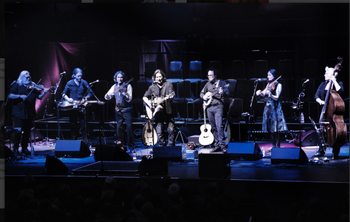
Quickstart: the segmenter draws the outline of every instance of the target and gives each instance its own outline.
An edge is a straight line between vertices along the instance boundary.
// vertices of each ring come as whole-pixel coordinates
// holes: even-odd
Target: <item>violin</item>
[[[133,81],[134,78],[132,78],[126,82],[123,82],[117,89],[118,91],[123,92],[123,87],[132,81]]]
[[[55,89],[57,87],[53,86],[49,88],[46,88],[42,85],[37,84],[33,82],[30,83],[26,85],[27,89],[32,90],[40,91],[45,90],[50,90],[48,91],[52,90],[51,91]]]
[[[267,85],[265,89],[263,91],[259,90],[256,93],[257,96],[261,96],[263,97],[269,94],[267,93],[273,91],[278,83],[278,80],[283,76],[279,76],[279,77],[274,80],[274,81]]]

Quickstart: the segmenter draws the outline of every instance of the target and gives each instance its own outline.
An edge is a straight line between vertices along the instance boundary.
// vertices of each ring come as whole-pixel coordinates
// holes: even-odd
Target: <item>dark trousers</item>
[[[86,127],[86,122],[84,112],[86,112],[85,109],[74,109],[69,111],[70,126],[71,132],[71,139],[76,141],[79,134],[79,131],[80,129],[84,140],[84,142],[88,143]]]
[[[167,126],[168,138],[168,145],[170,146],[174,146],[175,142],[174,140],[175,138],[175,131],[174,133],[175,124],[174,117],[173,119],[172,115],[167,114],[164,112],[160,112],[155,116],[155,120],[156,130],[157,133],[159,146],[166,146],[166,143],[164,133],[164,126]]]
[[[13,117],[14,136],[13,140],[14,144],[14,149],[18,150],[19,146],[20,143],[23,151],[24,148],[25,149],[27,149],[30,138],[31,133],[31,129],[33,125],[33,119],[23,119],[13,116],[12,119]],[[23,131],[23,135],[22,133]]]
[[[123,145],[128,145],[130,150],[132,151],[134,148],[134,138],[132,126],[131,122],[132,120],[132,114],[131,110],[124,112],[123,113],[123,109],[119,110],[121,111],[116,111],[115,114],[116,121],[117,123],[117,136]],[[124,134],[125,128],[124,130],[123,124],[124,120],[125,122],[127,137],[127,143],[126,143]]]
[[[211,124],[212,129],[212,133],[214,137],[215,141],[215,144],[221,148],[224,148],[225,146],[224,135],[224,127],[222,123],[223,117],[223,105],[218,105],[216,106],[209,106],[207,109],[207,113],[210,126]]]

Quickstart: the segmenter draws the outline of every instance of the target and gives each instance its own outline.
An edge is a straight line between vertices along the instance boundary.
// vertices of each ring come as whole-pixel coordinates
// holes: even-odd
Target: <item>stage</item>
[[[221,178],[215,177],[220,179],[231,180],[264,181],[303,182],[326,183],[349,183],[349,144],[347,143],[341,148],[339,159],[336,160],[332,159],[332,152],[331,148],[327,148],[324,158],[315,158],[314,156],[318,149],[316,146],[301,147],[302,151],[307,155],[307,162],[299,163],[288,160],[276,163],[271,162],[271,144],[267,141],[257,141],[255,142],[230,142],[228,146],[244,146],[256,144],[264,155],[262,158],[250,159],[238,154],[234,157],[229,157],[227,165],[230,169],[229,173]],[[153,148],[144,146],[139,142],[135,142],[136,153],[124,152],[133,159],[130,161],[122,158],[117,160],[102,158],[95,158],[96,152],[100,152],[94,147],[90,147],[91,154],[86,157],[56,157],[68,167],[69,171],[59,176],[79,177],[80,176],[92,176],[92,177],[109,175],[127,177],[139,177],[138,167],[143,158],[153,159]],[[6,163],[6,175],[7,177],[31,174],[31,175],[52,176],[45,168],[46,156],[55,156],[56,141],[51,140],[47,141],[38,141],[32,144],[34,151],[34,155],[30,155],[21,158],[15,161]],[[181,160],[173,160],[169,159],[167,175],[174,178],[183,179],[202,179],[198,172],[200,155],[208,155],[213,154],[210,147],[198,147],[191,151],[186,149],[186,144],[182,143],[175,144],[182,151],[182,156]],[[287,142],[281,142],[281,149],[301,149],[299,147]],[[232,153],[229,148],[228,155]],[[220,151],[214,154],[221,154]]]
[[[50,190],[57,190],[63,185],[69,186],[72,192],[77,192],[88,184],[97,184],[103,188],[106,179],[111,176],[116,180],[119,187],[122,186],[136,196],[138,187],[142,184],[150,185],[155,193],[164,193],[163,183],[167,179],[181,187],[181,195],[184,201],[188,198],[202,199],[211,193],[218,193],[225,196],[225,201],[221,203],[219,209],[214,206],[207,209],[202,206],[191,206],[191,213],[185,217],[192,217],[191,221],[201,220],[214,221],[267,221],[266,218],[275,219],[272,221],[289,221],[304,209],[308,209],[308,205],[317,200],[327,214],[325,221],[342,221],[338,219],[345,216],[348,211],[349,164],[349,144],[347,143],[340,149],[340,159],[332,160],[331,149],[327,149],[325,158],[321,159],[312,158],[319,147],[301,147],[307,158],[307,162],[299,164],[289,162],[273,164],[271,156],[273,149],[301,149],[289,142],[283,141],[280,148],[271,148],[271,144],[265,141],[253,141],[265,156],[255,159],[237,157],[231,158],[221,166],[210,165],[223,156],[226,156],[222,153],[211,154],[211,148],[195,148],[198,153],[198,158],[185,148],[185,144],[177,143],[176,146],[181,146],[182,159],[177,161],[166,161],[166,167],[163,161],[149,165],[147,170],[139,165],[153,159],[153,148],[143,146],[140,142],[136,142],[136,153],[124,152],[130,157],[131,161],[120,160],[116,161],[96,161],[95,156],[98,151],[95,146],[90,148],[91,154],[83,158],[59,157],[55,159],[67,167],[68,171],[64,173],[53,172],[45,164],[48,156],[55,156],[57,141],[38,141],[34,145],[34,155],[30,155],[25,158],[5,163],[6,215],[16,216],[14,204],[26,183],[28,174],[35,178],[35,183]],[[252,142],[229,143],[244,146],[251,145]],[[204,160],[202,155],[206,155],[207,166],[202,167],[201,161]],[[188,189],[193,189],[190,195]],[[118,216],[123,214],[115,212]]]

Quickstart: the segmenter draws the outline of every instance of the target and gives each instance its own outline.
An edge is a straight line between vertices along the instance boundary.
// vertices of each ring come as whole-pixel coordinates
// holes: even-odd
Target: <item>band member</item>
[[[75,68],[72,75],[72,79],[68,81],[62,93],[62,97],[68,102],[74,104],[72,103],[82,104],[86,101],[91,97],[91,88],[86,80],[82,79],[83,75],[83,71],[79,68]],[[69,117],[71,132],[71,139],[77,140],[80,128],[83,138],[83,140],[87,145],[88,141],[86,127],[85,113],[86,111],[84,107],[79,107],[78,107],[68,111],[69,113]],[[79,119],[80,127],[78,121]]]
[[[225,95],[229,94],[228,88],[224,86],[226,85],[225,81],[219,80],[217,77],[217,70],[213,68],[209,68],[207,71],[208,81],[201,91],[200,96],[203,100],[207,101],[211,99],[211,101],[207,107],[206,110],[209,122],[211,126],[212,131],[214,138],[214,147],[213,152],[221,151],[226,152],[224,132],[224,127],[222,123],[223,117],[224,101]]]
[[[281,94],[282,90],[282,84],[276,81],[275,80],[277,73],[276,69],[270,69],[267,74],[267,80],[268,82],[266,87],[263,91],[259,90],[256,93],[257,96],[265,97],[266,102],[263,113],[262,131],[269,132],[270,137],[273,145],[273,147],[280,147],[280,137],[279,133],[288,130],[281,104],[279,98]]]
[[[131,105],[133,88],[130,84],[125,84],[126,78],[125,73],[121,71],[117,71],[114,76],[114,80],[115,84],[111,87],[104,97],[107,101],[115,97],[116,104],[115,107],[115,116],[117,124],[117,136],[120,141],[124,147],[128,147],[129,151],[134,153],[134,139],[132,127],[131,123],[132,119],[132,103]],[[127,145],[125,142],[124,136],[123,122],[124,120],[126,124],[127,138]]]
[[[314,97],[317,103],[318,102],[322,107],[325,103],[325,98],[329,90],[331,81],[333,82],[333,88],[339,95],[343,93],[344,91],[343,83],[342,82],[337,80],[336,77],[338,74],[338,72],[334,72],[335,70],[334,68],[325,66],[325,73],[324,75],[325,81],[320,84],[316,92]],[[339,154],[340,148],[340,147],[335,145],[332,150],[334,159],[337,159]],[[316,156],[322,156],[326,153],[323,149],[319,149],[319,150],[316,154]]]
[[[20,74],[16,82],[10,87],[9,94],[8,98],[12,100],[12,116],[14,131],[14,147],[13,151],[16,156],[18,153],[19,143],[21,143],[22,150],[22,154],[30,154],[27,148],[30,137],[31,129],[33,125],[33,121],[36,115],[35,105],[36,99],[42,100],[42,99],[49,90],[49,89],[39,86],[32,82],[30,74],[27,70],[23,70]]]
[[[166,144],[164,133],[164,126],[167,126],[168,138],[168,146],[174,146],[174,137],[175,131],[174,133],[175,122],[173,117],[172,108],[172,99],[167,99],[160,104],[156,104],[155,110],[156,110],[156,114],[154,115],[154,119],[156,127],[157,137],[158,135],[159,146],[165,146]],[[165,73],[161,69],[156,69],[152,77],[153,83],[144,94],[143,100],[147,105],[149,107],[153,107],[155,104],[153,104],[155,100],[159,100],[159,98],[164,98],[172,94],[175,95],[173,84],[170,82],[166,81]]]

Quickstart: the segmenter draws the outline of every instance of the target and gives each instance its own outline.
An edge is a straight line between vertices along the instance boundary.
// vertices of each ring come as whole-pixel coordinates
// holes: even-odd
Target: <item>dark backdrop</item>
[[[266,78],[266,73],[256,72],[255,61],[266,60],[269,68],[279,69],[281,60],[291,60],[290,76],[284,76],[294,81],[284,85],[285,100],[295,100],[298,95],[301,81],[306,78],[315,79],[315,84],[306,96],[311,101],[318,83],[323,80],[324,69],[326,65],[333,66],[337,63],[336,56],[342,56],[344,60],[340,77],[345,85],[346,93],[341,96],[348,101],[349,63],[349,4],[197,4],[95,4],[63,3],[27,3],[15,4],[7,3],[5,7],[5,23],[6,93],[10,83],[16,79],[21,70],[27,69],[31,72],[32,80],[36,82],[42,77],[42,84],[47,87],[56,84],[60,77],[59,73],[66,71],[58,90],[58,100],[63,87],[70,78],[74,67],[81,67],[84,71],[84,78],[89,82],[99,79],[101,83],[94,84],[93,88],[97,97],[102,101],[104,94],[113,83],[112,78],[115,72],[121,68],[123,61],[131,64],[128,76],[135,79],[133,83],[136,95],[136,82],[144,76],[146,62],[157,61],[157,67],[165,70],[168,75],[170,61],[182,61],[182,77],[187,78],[189,74],[189,63],[194,60],[203,61],[202,77],[204,80],[210,60],[219,60],[222,64],[221,78],[225,79],[236,78],[246,78],[245,86],[236,91],[236,96],[243,98],[245,111],[249,111],[249,100],[253,91],[251,78]],[[37,103],[38,118],[42,117],[44,104],[53,107],[50,111],[54,113],[54,94]],[[244,60],[245,73],[232,73],[232,60]],[[312,72],[306,72],[304,65],[309,58],[318,61]],[[113,118],[113,114],[107,116]]]

